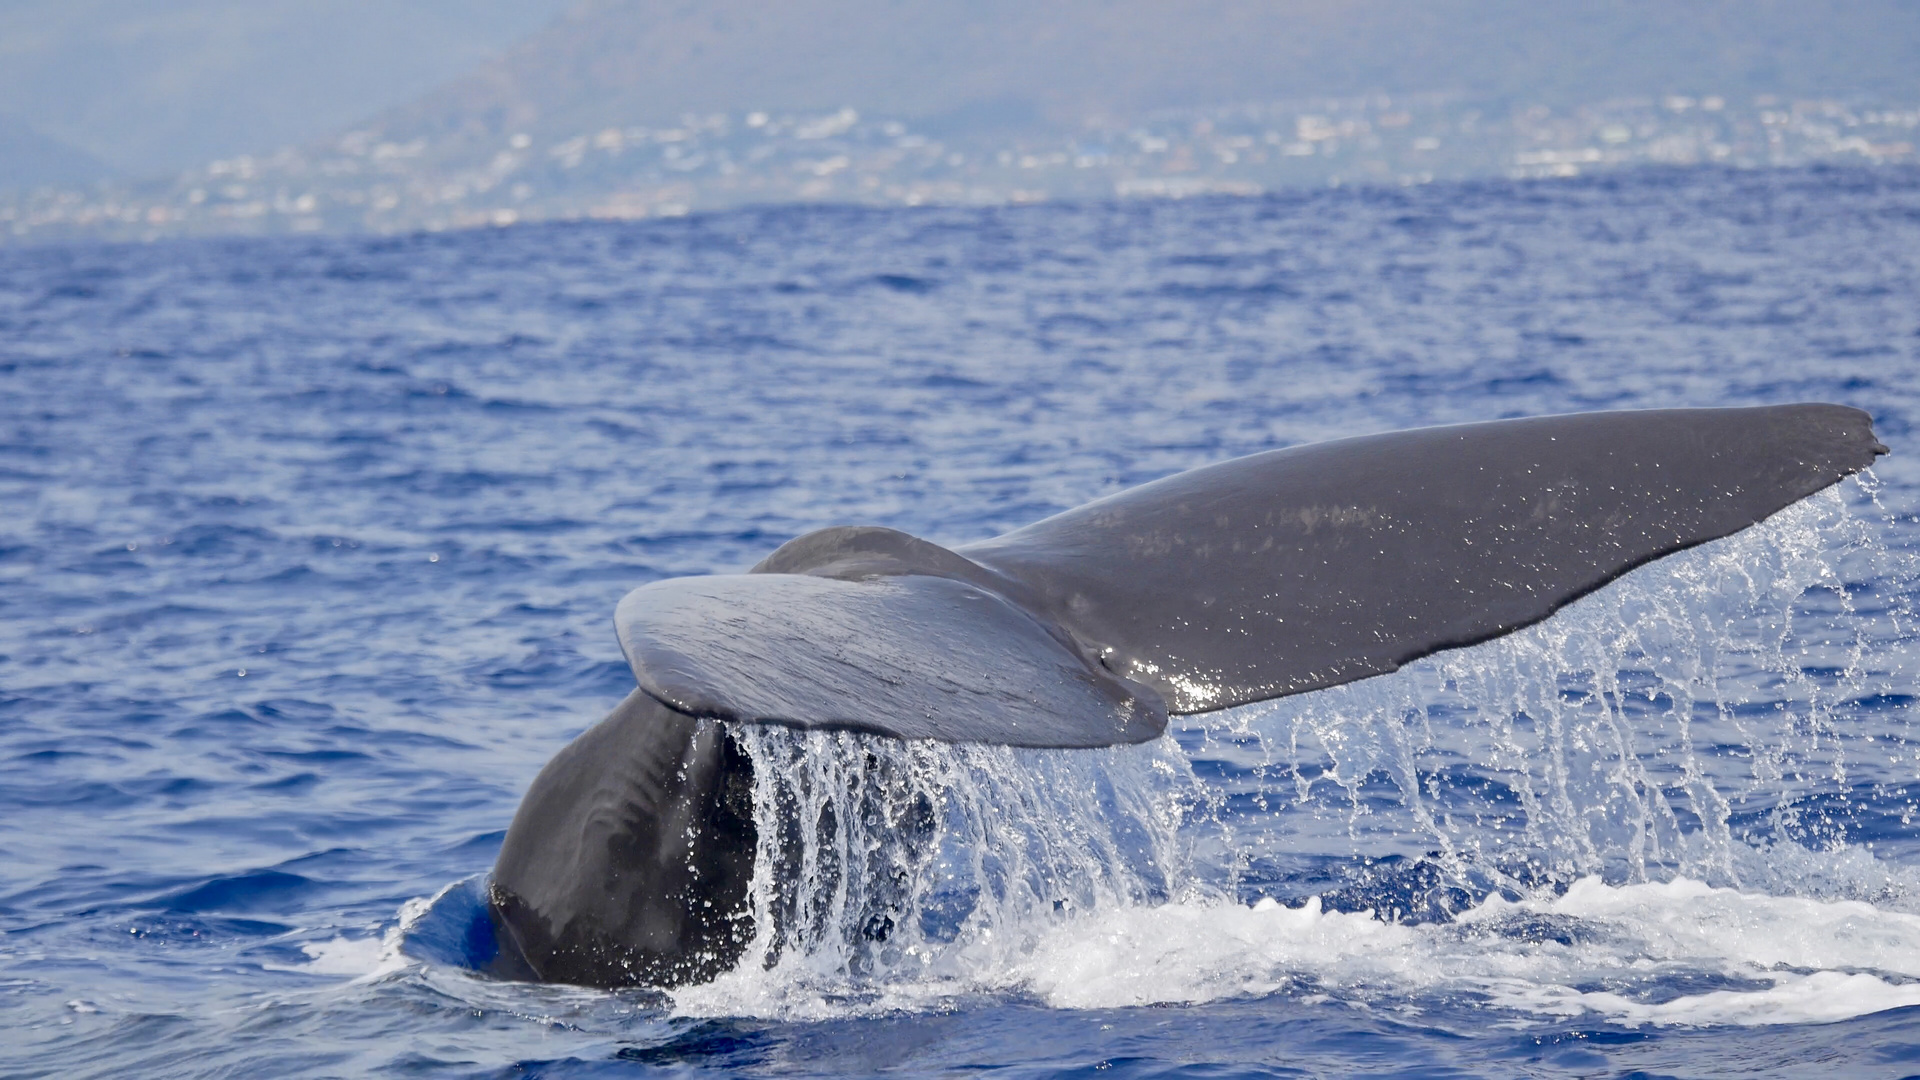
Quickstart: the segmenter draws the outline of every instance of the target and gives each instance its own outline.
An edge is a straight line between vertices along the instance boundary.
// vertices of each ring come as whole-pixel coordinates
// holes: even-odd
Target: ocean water
[[[1920,1075],[1920,439],[1920,171],[1646,171],[1574,182],[1462,184],[1235,199],[964,209],[769,208],[642,224],[579,224],[418,236],[0,249],[0,1068],[10,1076],[1339,1076]],[[481,888],[521,793],[543,763],[631,688],[610,621],[624,591],[659,577],[740,569],[802,530],[875,522],[948,543],[969,542],[1165,473],[1271,447],[1410,426],[1586,409],[1749,404],[1833,400],[1870,410],[1893,457],[1737,537],[1646,567],[1529,631],[1344,688],[1180,721],[1156,744],[1095,752],[884,744],[848,735],[753,732],[757,815],[800,836],[806,911],[708,986],[614,993],[490,980]]]

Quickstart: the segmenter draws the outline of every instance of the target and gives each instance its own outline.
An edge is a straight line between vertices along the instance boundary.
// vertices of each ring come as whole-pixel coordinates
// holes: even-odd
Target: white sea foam
[[[1920,1002],[1920,917],[1855,901],[1824,901],[1743,893],[1686,880],[1612,888],[1587,879],[1556,899],[1513,904],[1491,901],[1462,921],[1469,926],[1523,913],[1570,916],[1603,935],[1591,943],[1530,953],[1538,968],[1531,979],[1491,989],[1496,1002],[1531,1011],[1565,1015],[1592,1012],[1629,1024],[1744,1025],[1832,1021]],[[1582,988],[1587,984],[1606,981],[1611,971],[1616,981],[1691,975],[1717,976],[1750,984],[1750,988],[1714,990],[1657,1001],[1617,990]]]
[[[1420,931],[1374,919],[1371,913],[1323,912],[1317,898],[1296,909],[1266,900],[1254,905],[1186,903],[1116,912],[1056,931],[1015,969],[1017,981],[1057,1007],[1094,1008],[1208,1001],[1230,996],[1261,995],[1289,989],[1321,988],[1336,973],[1345,984],[1382,983],[1417,973],[1403,969],[1422,952]]]
[[[1765,1024],[1832,1021],[1920,1002],[1920,931],[1920,916],[1881,910],[1867,903],[1753,895],[1689,880],[1615,887],[1585,878],[1560,895],[1512,903],[1494,897],[1450,925],[1401,926],[1382,923],[1367,913],[1324,912],[1316,902],[1294,909],[1264,901],[1251,907],[1181,904],[1119,912],[1059,931],[1042,944],[1024,966],[1024,984],[1054,1006],[1092,1008],[1203,1001],[1289,991],[1380,1003],[1416,1001],[1437,993],[1481,1000],[1522,1013],[1569,1016],[1591,1013],[1622,1023],[1672,1025]],[[1705,981],[1738,983],[1738,987],[1662,997],[1663,988]]]
[[[1520,1002],[1538,1012],[1565,1015],[1593,1012],[1630,1025],[1692,1026],[1757,1025],[1834,1022],[1885,1010],[1920,1004],[1920,985],[1891,983],[1873,975],[1823,971],[1806,975],[1772,974],[1778,985],[1757,991],[1716,991],[1650,1004],[1609,992],[1578,992],[1559,987],[1538,987],[1524,994]]]

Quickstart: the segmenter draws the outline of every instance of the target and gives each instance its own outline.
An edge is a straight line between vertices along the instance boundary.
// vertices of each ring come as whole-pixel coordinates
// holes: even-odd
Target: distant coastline
[[[1572,108],[1494,102],[1450,94],[1379,95],[1152,111],[1131,118],[1090,120],[1077,129],[975,130],[941,136],[899,119],[842,109],[808,114],[761,110],[686,116],[676,125],[612,125],[546,136],[511,131],[489,138],[465,130],[439,139],[363,127],[322,143],[265,156],[226,158],[166,179],[33,188],[0,193],[0,243],[185,236],[416,232],[572,220],[653,218],[753,204],[826,203],[871,205],[1014,204],[1047,200],[1232,195],[1343,185],[1406,185],[1475,177],[1553,178],[1649,165],[1757,168],[1829,163],[1875,165],[1920,163],[1920,105],[1704,95],[1625,98]]]

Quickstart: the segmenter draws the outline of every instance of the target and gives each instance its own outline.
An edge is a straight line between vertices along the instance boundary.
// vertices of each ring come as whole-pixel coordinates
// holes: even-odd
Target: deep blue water
[[[1920,681],[1920,171],[1698,171],[1218,200],[985,209],[766,209],[643,224],[580,224],[419,236],[0,249],[0,1064],[10,1076],[909,1074],[1319,1076],[1920,1075],[1920,742],[1909,729]],[[1894,454],[1875,471],[1739,537],[1642,570],[1535,630],[1348,688],[1186,722],[1162,743],[1120,752],[932,753],[913,780],[949,802],[943,859],[1024,852],[1033,898],[993,883],[929,894],[922,966],[852,967],[828,926],[813,953],[671,997],[492,982],[468,969],[488,947],[475,896],[521,793],[543,763],[631,688],[610,621],[625,590],[664,576],[740,569],[796,533],[836,523],[881,523],[949,544],[981,538],[1167,472],[1276,446],[1409,426],[1587,409],[1812,400],[1867,408]],[[759,748],[814,755],[829,782],[842,740]]]

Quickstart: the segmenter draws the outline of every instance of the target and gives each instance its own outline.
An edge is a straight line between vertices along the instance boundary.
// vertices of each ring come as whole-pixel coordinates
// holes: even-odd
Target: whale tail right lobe
[[[956,552],[1033,590],[1029,606],[1063,624],[1114,673],[1158,690],[1172,714],[1203,712],[1319,689],[1389,672],[1434,652],[1476,644],[1531,625],[1644,563],[1739,531],[1873,464],[1888,449],[1875,438],[1868,413],[1840,405],[1809,403],[1758,407],[1621,411],[1534,417],[1382,433],[1276,450],[1206,466],[1118,493],[992,539],[959,547]]]

